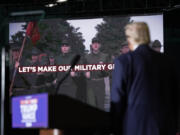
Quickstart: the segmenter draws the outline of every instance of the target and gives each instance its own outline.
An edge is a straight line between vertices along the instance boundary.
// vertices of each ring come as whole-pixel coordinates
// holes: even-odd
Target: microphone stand
[[[56,89],[55,94],[57,94],[59,88],[64,81],[65,79],[66,81],[66,79],[70,74],[72,67],[70,67],[70,69],[68,71],[60,81],[58,81],[58,84],[56,88],[54,89]]]
[[[76,55],[73,59],[71,63],[71,66],[69,70],[68,71],[64,76],[58,83],[57,87],[55,88],[56,90],[55,89],[55,94],[57,94],[59,88],[64,81],[69,75],[71,71],[75,66],[79,60],[80,59],[80,55]]]

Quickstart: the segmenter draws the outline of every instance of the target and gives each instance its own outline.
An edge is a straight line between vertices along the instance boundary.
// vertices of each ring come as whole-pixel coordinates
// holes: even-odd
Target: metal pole
[[[5,96],[5,48],[2,48],[1,55],[1,135],[4,135],[4,110]]]
[[[10,83],[9,93],[10,97],[13,93],[12,90],[14,83],[15,78],[17,70],[17,69],[16,67],[13,73],[13,76],[11,84]],[[18,63],[19,63],[21,58],[24,47],[26,40],[27,36],[27,34],[24,38],[20,51],[20,53],[18,59]]]

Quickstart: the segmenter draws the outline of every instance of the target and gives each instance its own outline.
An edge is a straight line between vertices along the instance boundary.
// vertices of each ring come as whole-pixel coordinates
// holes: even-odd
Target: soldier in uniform
[[[14,96],[24,94],[24,90],[25,91],[29,88],[29,84],[25,77],[25,75],[18,72],[18,71],[17,69],[15,76],[14,80],[13,87],[12,91],[11,91]],[[10,80],[12,81],[14,75],[15,69],[16,68],[17,68],[16,63],[19,63],[18,65],[22,66],[24,63],[24,58],[22,57],[20,61],[21,62],[18,62],[19,54],[20,50],[20,46],[15,44],[13,44],[12,47],[12,59],[10,59]]]
[[[64,95],[74,98],[76,97],[76,90],[77,88],[75,83],[74,78],[76,75],[76,73],[71,71],[69,76],[64,81],[60,86],[58,89],[57,94],[61,94]],[[72,59],[73,59],[75,55],[71,52],[71,47],[68,43],[67,40],[64,40],[61,44],[60,49],[61,53],[60,55],[55,57],[55,64],[58,65],[71,65]],[[66,72],[57,72],[56,79],[56,85],[58,86],[59,81],[66,75]]]
[[[50,72],[52,73],[47,73],[49,74],[47,82],[48,80],[48,82],[52,84],[48,87],[48,90],[49,88],[48,93],[53,94],[55,94],[55,84],[51,82],[53,82],[55,80],[56,76],[57,73],[55,72]],[[54,54],[49,52],[48,59],[48,60],[49,65],[53,65],[51,66],[55,65],[55,59]]]
[[[91,105],[94,105],[100,109],[104,110],[105,91],[105,85],[104,78],[108,76],[108,73],[105,71],[89,71],[85,73],[86,78],[87,78],[88,96],[88,100]],[[99,43],[98,39],[94,38],[93,38],[91,46],[91,53],[86,56],[86,58],[87,64],[91,64],[108,63],[108,55],[101,52],[100,51],[101,44]]]
[[[51,65],[55,65],[55,59],[53,54],[51,52],[49,55],[49,64]]]
[[[34,47],[33,46],[31,53],[31,60],[27,61],[26,65],[27,64],[29,66],[38,66],[39,64],[39,58],[40,50],[38,48]]]
[[[37,73],[25,73],[26,77],[27,80],[30,86],[30,88],[28,92],[28,94],[38,93],[38,90],[35,88],[36,86],[37,81],[38,77]],[[25,66],[39,66],[40,62],[39,64],[39,58],[40,50],[35,47],[33,47],[31,53],[31,59],[28,59],[25,64]]]
[[[161,50],[162,45],[161,44],[159,40],[155,40],[152,44],[152,49],[158,52],[162,51]]]
[[[36,85],[31,88],[38,90],[36,91],[39,93],[46,92],[50,94],[54,94],[55,90],[54,84],[53,82],[55,78],[54,78],[52,73],[50,72],[40,72],[35,74],[37,74],[37,79],[35,84]],[[39,66],[47,66],[49,65],[49,61],[47,56],[42,56],[40,61],[39,62]]]

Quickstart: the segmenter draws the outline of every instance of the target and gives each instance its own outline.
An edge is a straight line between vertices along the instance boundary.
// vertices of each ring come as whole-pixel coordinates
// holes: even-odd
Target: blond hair
[[[136,43],[140,45],[141,44],[149,44],[150,42],[150,35],[148,25],[144,22],[132,22],[134,23],[127,24],[125,28],[125,33],[127,38],[129,38],[133,39]]]

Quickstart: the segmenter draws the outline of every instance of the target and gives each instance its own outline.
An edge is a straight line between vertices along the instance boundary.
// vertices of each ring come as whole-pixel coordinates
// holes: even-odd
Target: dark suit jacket
[[[140,45],[135,51],[122,55],[115,59],[115,68],[113,72],[112,88],[111,95],[111,110],[113,117],[113,126],[117,134],[130,135],[175,135],[175,131],[176,125],[175,121],[176,119],[176,97],[175,99],[177,89],[176,84],[176,80],[174,71],[171,64],[166,60],[163,54],[154,51],[150,49],[148,45]]]

